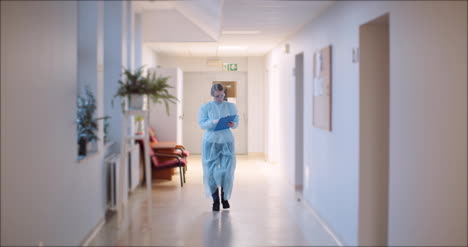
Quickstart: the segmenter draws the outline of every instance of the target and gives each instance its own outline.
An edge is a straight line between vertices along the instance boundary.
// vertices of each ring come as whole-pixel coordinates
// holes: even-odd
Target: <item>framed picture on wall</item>
[[[314,52],[313,59],[313,102],[313,127],[314,127],[330,131],[332,130],[331,108],[332,100],[332,62],[331,57],[332,53],[332,49],[331,45]]]
[[[213,81],[212,84],[216,84],[218,83],[222,84],[224,88],[225,96],[224,100],[232,103],[236,103],[237,93],[237,81]]]

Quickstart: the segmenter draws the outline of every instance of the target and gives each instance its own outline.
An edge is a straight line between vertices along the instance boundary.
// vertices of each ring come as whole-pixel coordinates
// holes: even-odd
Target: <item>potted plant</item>
[[[109,125],[110,127],[109,121],[108,121],[110,117],[105,117],[104,120],[104,144],[108,143],[110,141],[109,138],[108,133],[109,135]]]
[[[86,156],[88,149],[88,144],[93,142],[99,139],[95,132],[98,130],[98,120],[104,119],[108,119],[108,116],[104,117],[96,118],[94,116],[96,109],[96,101],[94,96],[87,86],[85,89],[85,95],[79,95],[77,102],[77,123],[78,139],[77,141],[79,146],[78,155],[81,156]]]
[[[168,89],[173,88],[167,83],[169,77],[156,76],[156,73],[150,70],[147,71],[146,76],[143,75],[143,66],[133,72],[127,69],[124,69],[124,78],[119,81],[119,87],[114,97],[120,97],[124,99],[127,98],[128,108],[125,104],[125,100],[122,103],[123,110],[127,108],[133,110],[144,110],[148,109],[146,105],[148,101],[148,96],[155,103],[165,103],[167,113],[169,116],[169,103],[175,103],[178,99],[169,93]]]
[[[142,133],[143,131],[143,125],[144,117],[140,116],[136,116],[135,119],[136,131],[137,135],[138,133]]]

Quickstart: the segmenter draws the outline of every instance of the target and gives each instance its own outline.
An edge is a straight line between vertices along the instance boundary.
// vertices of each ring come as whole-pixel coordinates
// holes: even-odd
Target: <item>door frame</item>
[[[305,53],[301,52],[295,55],[295,64],[294,68],[295,84],[295,163],[295,181],[294,179],[296,193],[297,192],[303,193],[303,183],[304,161],[304,54]]]

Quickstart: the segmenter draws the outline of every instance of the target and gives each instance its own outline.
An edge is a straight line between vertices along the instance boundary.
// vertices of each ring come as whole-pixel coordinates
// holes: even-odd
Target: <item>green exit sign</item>
[[[238,65],[236,64],[224,63],[223,66],[224,70],[227,71],[238,71]]]

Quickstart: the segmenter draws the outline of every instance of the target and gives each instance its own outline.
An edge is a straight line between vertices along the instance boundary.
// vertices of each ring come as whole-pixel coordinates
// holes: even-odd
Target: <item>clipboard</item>
[[[215,128],[214,131],[217,131],[226,129],[231,128],[226,124],[234,120],[237,115],[229,115],[231,116],[227,116],[220,119]]]

